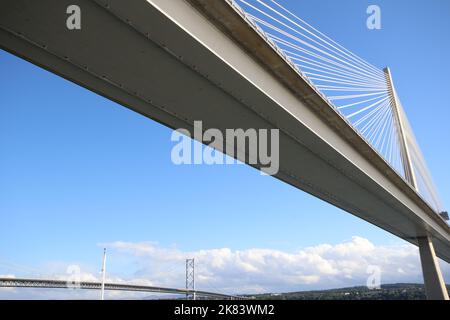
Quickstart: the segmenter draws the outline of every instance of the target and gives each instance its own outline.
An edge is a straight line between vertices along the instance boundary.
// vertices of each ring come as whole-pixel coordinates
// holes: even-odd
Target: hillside
[[[345,288],[327,290],[317,291],[305,291],[299,292],[262,294],[252,296],[256,299],[285,300],[424,300],[425,298],[424,284],[403,284],[388,284],[382,285],[380,289],[369,289],[365,286]],[[450,291],[450,285],[447,285],[447,289]]]

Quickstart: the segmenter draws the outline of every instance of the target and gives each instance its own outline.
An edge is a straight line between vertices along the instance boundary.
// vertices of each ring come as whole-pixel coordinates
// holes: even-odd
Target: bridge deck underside
[[[121,104],[143,115],[172,128],[192,128],[194,120],[203,120],[203,129],[214,128],[222,129],[233,128],[280,129],[280,169],[277,178],[349,212],[416,245],[416,238],[430,232],[438,255],[450,263],[450,232],[447,224],[427,211],[390,180],[388,173],[382,172],[361,155],[350,143],[340,136],[303,101],[288,89],[263,66],[192,7],[183,1],[148,1],[86,0],[48,0],[42,1],[8,0],[0,3],[0,46],[5,49],[63,77]],[[66,7],[77,3],[82,9],[82,30],[70,31],[65,27]]]

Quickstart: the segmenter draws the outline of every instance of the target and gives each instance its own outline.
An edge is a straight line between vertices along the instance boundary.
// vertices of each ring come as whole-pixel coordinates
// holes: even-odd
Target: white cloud
[[[126,242],[120,241],[104,244],[108,249],[108,260],[113,270],[126,270],[119,275],[108,273],[107,281],[180,288],[184,286],[185,268],[185,258],[195,258],[196,266],[196,287],[200,290],[234,293],[280,292],[321,289],[360,285],[365,285],[369,275],[367,271],[369,266],[375,266],[381,270],[381,283],[413,282],[418,283],[423,282],[418,250],[415,246],[408,244],[399,244],[387,246],[377,246],[364,238],[355,236],[350,240],[335,245],[325,244],[309,247],[293,252],[287,252],[270,249],[259,249],[233,250],[226,248],[192,251],[183,251],[175,247],[163,247],[151,242]],[[98,298],[98,292],[90,292],[86,293],[79,291],[75,295],[47,290],[43,297],[39,291],[33,291],[33,295],[43,298]],[[59,279],[65,279],[68,275],[64,272],[68,264],[53,263],[52,275]],[[149,294],[139,294],[119,292],[108,292],[108,298],[141,298]],[[82,280],[99,281],[100,274],[85,272],[81,274]],[[450,266],[442,261],[441,267],[448,282],[450,275]],[[125,262],[126,266],[116,266],[120,263]]]
[[[406,282],[423,282],[422,277],[418,249],[411,244],[400,244],[389,246],[376,246],[367,239],[355,236],[350,240],[336,245],[324,244],[305,248],[296,252],[286,252],[269,249],[232,250],[228,248],[184,252],[174,247],[164,248],[154,243],[115,242],[107,244],[108,248],[116,250],[122,254],[133,256],[139,268],[136,274],[153,280],[157,285],[178,287],[183,284],[184,275],[183,264],[185,258],[196,258],[197,288],[207,290],[218,290],[231,293],[306,290],[339,287],[365,284],[368,277],[367,268],[374,265],[381,269],[381,283]],[[450,275],[449,264],[441,263],[446,277]]]

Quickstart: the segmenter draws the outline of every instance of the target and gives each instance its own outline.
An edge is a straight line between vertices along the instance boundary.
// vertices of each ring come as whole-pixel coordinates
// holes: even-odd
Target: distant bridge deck
[[[0,278],[0,287],[32,288],[43,288],[72,289],[101,290],[101,282],[89,282],[83,281],[76,283],[66,280],[33,279],[17,278]],[[243,297],[198,290],[192,290],[173,288],[140,285],[134,284],[112,283],[105,283],[105,290],[118,291],[126,291],[143,292],[156,293],[188,295],[194,295],[201,297],[206,297],[218,299],[230,299],[228,300],[244,299]]]

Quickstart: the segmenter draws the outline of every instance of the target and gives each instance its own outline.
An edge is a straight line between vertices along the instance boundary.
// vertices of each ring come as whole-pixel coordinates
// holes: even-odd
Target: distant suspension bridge
[[[66,280],[44,279],[12,278],[0,278],[0,287],[9,288],[28,288],[59,289],[74,289],[97,290],[101,291],[100,299],[104,300],[104,290],[117,291],[123,291],[142,292],[157,293],[185,295],[187,300],[194,300],[198,298],[203,299],[242,300],[247,298],[239,296],[199,290],[195,290],[195,268],[194,259],[186,259],[186,288],[173,288],[120,283],[111,283],[105,282],[106,272],[106,249],[103,256],[102,273],[102,281],[100,282]]]

